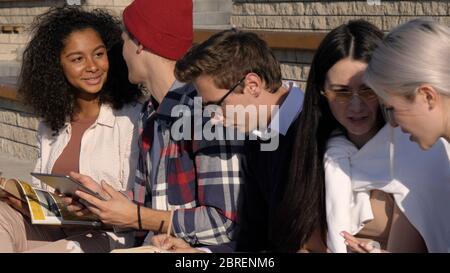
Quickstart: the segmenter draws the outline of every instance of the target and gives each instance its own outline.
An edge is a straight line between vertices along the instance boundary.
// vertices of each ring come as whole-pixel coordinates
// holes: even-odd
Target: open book
[[[34,188],[26,182],[15,179],[6,180],[0,181],[0,188],[28,205],[31,220],[33,224],[56,225],[78,225],[97,226],[101,226],[101,222],[93,216],[89,216],[79,217],[69,212],[66,207],[62,202],[60,197],[55,194],[49,192],[41,189]]]

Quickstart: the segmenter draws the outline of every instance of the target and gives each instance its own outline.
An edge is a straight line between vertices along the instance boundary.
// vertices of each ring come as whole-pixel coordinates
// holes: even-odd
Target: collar
[[[100,108],[99,116],[98,117],[96,121],[97,124],[107,126],[112,128],[114,125],[116,117],[114,113],[114,111],[110,105],[108,104],[103,103]]]
[[[104,104],[101,104],[100,111],[98,117],[94,123],[94,124],[98,124],[110,127],[114,127],[115,120],[116,116],[115,117],[114,111],[110,105],[106,103],[102,103]],[[70,119],[67,119],[63,128],[61,129],[63,130],[67,129],[67,128],[70,124]]]
[[[287,96],[273,117],[267,129],[263,132],[256,129],[252,131],[252,134],[262,139],[270,139],[272,134],[276,132],[284,136],[286,135],[290,127],[294,122],[297,118],[301,112],[303,106],[304,94],[302,90],[297,87],[291,87]]]
[[[106,103],[103,103],[102,105],[101,103],[99,115],[97,119],[94,123],[96,125],[100,125],[107,126],[113,128],[115,122],[116,116],[114,113],[114,111],[110,105]],[[64,126],[63,127],[55,137],[56,138],[59,133],[62,132],[70,133],[70,129],[68,128],[71,128],[70,123],[70,119],[67,119]]]
[[[160,124],[170,126],[174,120],[180,118],[177,116],[173,117],[172,113],[175,107],[179,105],[187,105],[192,111],[194,104],[194,98],[197,94],[196,90],[192,84],[186,84],[175,80],[168,92],[159,105],[156,110],[157,118]]]

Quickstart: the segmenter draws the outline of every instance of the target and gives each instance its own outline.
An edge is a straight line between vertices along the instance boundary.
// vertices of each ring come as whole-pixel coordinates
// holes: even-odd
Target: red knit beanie
[[[123,11],[123,21],[127,30],[147,49],[153,53],[171,60],[176,60],[182,57],[192,45],[193,39],[193,9],[192,0],[135,0]]]

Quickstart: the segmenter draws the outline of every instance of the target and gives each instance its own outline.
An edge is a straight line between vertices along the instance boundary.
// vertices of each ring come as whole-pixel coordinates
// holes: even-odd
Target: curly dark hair
[[[130,83],[128,79],[128,70],[122,55],[123,42],[121,38],[122,31],[120,21],[105,11],[97,9],[90,12],[82,10],[80,7],[63,5],[65,6],[52,8],[47,12],[35,18],[31,28],[32,37],[23,54],[23,62],[19,78],[19,93],[24,103],[32,109],[56,133],[63,127],[68,118],[72,117],[78,110],[75,98],[74,88],[66,79],[60,60],[60,54],[65,45],[64,41],[72,32],[88,28],[92,28],[99,34],[107,49],[109,64],[110,62],[107,80],[99,94],[99,103],[108,103],[115,109],[120,109],[126,104],[137,100],[142,94],[138,87]]]

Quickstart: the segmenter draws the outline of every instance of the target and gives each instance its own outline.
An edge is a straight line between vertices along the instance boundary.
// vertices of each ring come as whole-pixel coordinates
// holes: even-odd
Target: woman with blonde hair
[[[365,82],[381,97],[383,113],[391,125],[401,127],[403,131],[411,135],[410,139],[418,143],[422,149],[428,149],[441,137],[450,142],[450,27],[428,19],[417,19],[406,23],[394,29],[384,40],[374,52],[365,74]]]
[[[389,124],[394,127],[400,126],[403,132],[410,135],[409,140],[416,142],[425,152],[414,152],[415,148],[410,143],[395,140],[392,147],[396,152],[396,156],[391,158],[385,163],[396,166],[396,172],[391,174],[392,184],[398,182],[401,177],[408,177],[402,181],[415,185],[402,199],[402,206],[407,214],[412,215],[409,219],[418,229],[427,244],[428,252],[441,252],[448,251],[448,217],[440,212],[440,208],[448,207],[448,194],[450,186],[448,182],[449,168],[450,113],[448,107],[450,103],[450,28],[437,22],[427,19],[416,19],[399,26],[389,33],[374,52],[365,73],[364,82],[375,91],[380,98],[382,111]],[[345,242],[355,252],[379,252],[380,250],[362,242],[344,231]],[[405,242],[411,241],[411,236],[403,230],[395,235]],[[407,200],[417,199],[422,201],[418,205]],[[404,165],[404,171],[400,170]],[[427,164],[431,166],[425,168]]]

